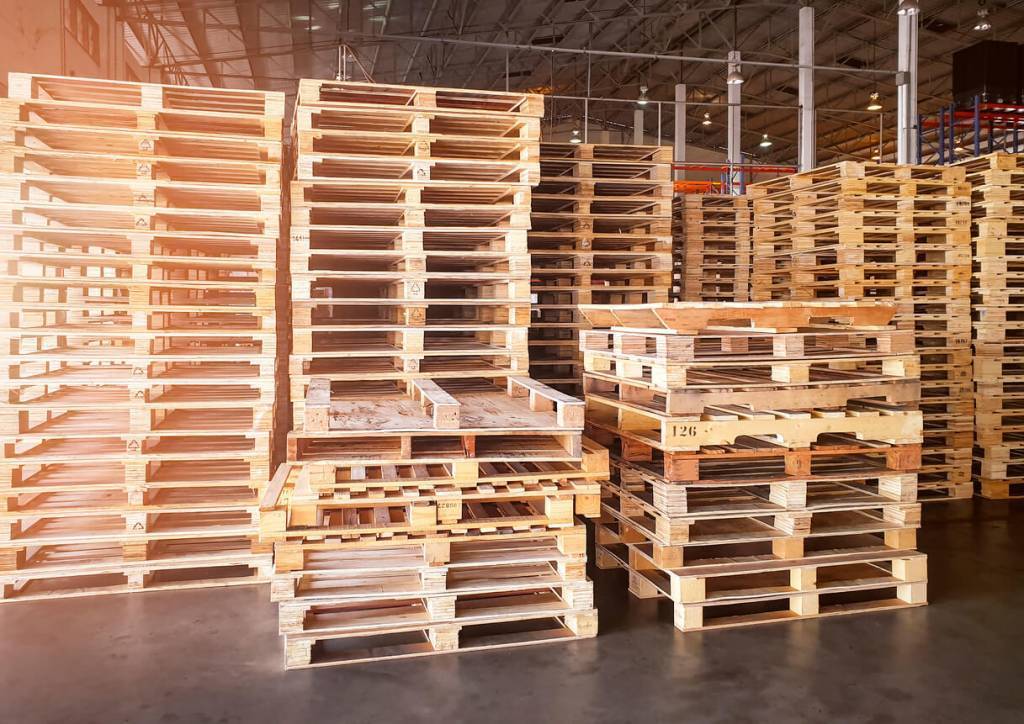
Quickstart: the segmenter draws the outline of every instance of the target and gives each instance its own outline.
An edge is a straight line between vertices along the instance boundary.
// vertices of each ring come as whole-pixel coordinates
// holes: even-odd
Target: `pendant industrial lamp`
[[[920,13],[920,6],[918,0],[900,0],[897,11],[897,15],[914,15]]]
[[[734,67],[729,70],[726,80],[727,85],[739,85],[743,84],[745,80],[740,72],[738,67]],[[736,51],[737,8],[734,5],[733,10],[733,35],[732,50]]]
[[[877,88],[869,94],[869,102],[865,110],[876,112],[882,110],[882,105],[880,102],[880,94]],[[872,68],[877,67],[877,24],[873,22],[872,43]]]
[[[986,32],[992,29],[992,25],[988,18],[989,14],[989,10],[986,6],[985,0],[979,0],[977,12],[977,20],[973,28],[974,31]]]

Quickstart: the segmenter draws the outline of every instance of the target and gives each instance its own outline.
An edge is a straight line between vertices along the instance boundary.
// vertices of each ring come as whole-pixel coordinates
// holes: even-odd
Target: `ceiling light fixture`
[[[579,144],[583,143],[580,133],[579,129],[574,128],[571,132],[571,136],[568,142],[574,144]]]
[[[743,84],[745,80],[741,73],[740,73],[738,69],[732,69],[728,74],[725,82],[729,85],[739,85]]]
[[[758,145],[763,148],[768,148],[772,146],[773,142],[769,138],[768,134],[764,132],[762,139]]]
[[[918,0],[900,0],[897,11],[897,15],[914,15],[920,13],[920,6]]]
[[[637,100],[637,105],[641,106],[645,106],[648,104],[649,100],[647,96],[648,87],[644,85],[640,85],[640,92],[639,96]]]
[[[882,106],[880,102],[880,95],[878,91],[873,91],[869,96],[869,103],[867,106],[866,110],[871,111],[882,111]]]
[[[707,126],[712,125],[712,123],[709,112],[705,112],[703,115],[702,125]]]
[[[985,5],[984,0],[980,0],[978,9],[977,10],[977,20],[973,28],[974,31],[986,32],[992,29],[992,25],[988,18],[989,14],[989,10]]]

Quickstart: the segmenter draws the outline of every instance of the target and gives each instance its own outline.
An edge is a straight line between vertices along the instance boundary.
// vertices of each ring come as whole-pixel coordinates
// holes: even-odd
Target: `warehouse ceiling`
[[[641,85],[653,101],[673,101],[675,83],[687,84],[688,140],[694,145],[717,150],[725,146],[725,65],[652,56],[722,59],[731,48],[743,55],[743,149],[752,159],[772,163],[794,163],[798,122],[796,68],[751,63],[796,63],[798,51],[797,15],[801,2],[749,2],[742,0],[232,0],[98,0],[118,9],[128,28],[129,44],[140,61],[158,71],[150,79],[189,84],[279,90],[294,94],[296,77],[332,78],[339,72],[339,56],[347,78],[437,86],[538,91],[552,95],[547,107],[553,123],[576,125],[585,112],[592,128],[631,129]],[[819,162],[870,157],[878,150],[880,124],[886,160],[893,154],[895,119],[896,0],[811,1],[816,10],[815,64],[829,67],[815,72]],[[921,0],[919,102],[923,114],[951,101],[951,53],[984,38],[1024,41],[1024,0],[982,3],[994,28],[987,32],[973,31],[979,7],[977,0]],[[669,142],[673,133],[674,105],[651,103],[644,108],[645,131]],[[870,92],[879,91],[884,115],[865,112]],[[566,49],[645,54],[649,57],[556,52]],[[766,149],[758,145],[765,133],[774,143]]]

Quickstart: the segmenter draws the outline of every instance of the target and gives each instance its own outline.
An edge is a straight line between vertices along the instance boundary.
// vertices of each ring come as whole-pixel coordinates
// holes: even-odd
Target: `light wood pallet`
[[[745,196],[701,194],[679,196],[676,206],[675,256],[680,282],[680,299],[690,301],[746,301],[749,297],[749,287],[751,263],[751,216],[749,199]]]
[[[627,572],[630,593],[637,598],[667,598],[673,602],[675,626],[684,632],[913,607],[927,604],[926,555],[915,551],[876,550],[823,552],[812,557],[774,561],[754,559],[739,565],[708,566],[697,573],[659,566],[643,544],[625,542],[613,531],[601,526],[596,555],[599,568],[621,568]]]
[[[293,337],[289,367],[293,425],[300,430],[307,389],[314,378],[341,384],[366,380],[408,381],[522,375],[528,370],[529,278],[526,232],[529,227],[530,185],[537,183],[540,96],[324,81],[302,80],[293,123],[295,180],[291,184],[291,280]]]
[[[530,468],[506,463],[490,466],[491,478],[473,484],[453,477],[455,466],[407,465],[401,477],[397,466],[382,465],[375,471],[398,479],[394,483],[366,481],[367,466],[334,467],[328,487],[334,495],[311,500],[303,491],[306,467],[283,466],[265,495],[261,512],[261,542],[275,544],[274,599],[280,601],[287,667],[353,662],[393,656],[410,656],[476,648],[478,626],[501,626],[507,635],[485,645],[512,645],[596,634],[596,621],[590,584],[585,579],[586,533],[573,516],[573,510],[596,516],[597,485],[593,478],[607,476],[606,462],[602,470],[549,465]],[[436,521],[425,524],[419,512],[417,526],[380,525],[382,511],[389,495],[417,498],[410,510],[430,508]],[[366,503],[377,523],[365,525],[340,518],[341,526],[331,525],[333,513],[345,507],[339,492]],[[545,501],[544,515],[522,515],[531,498]],[[390,650],[378,646],[404,638],[403,645]]]
[[[450,653],[490,650],[590,638],[597,634],[597,609],[578,609],[552,592],[482,596],[469,599],[451,622],[426,623],[422,610],[413,605],[394,611],[395,617],[409,619],[411,623],[392,626],[385,631],[354,627],[285,635],[285,668],[289,669],[369,662]]]
[[[974,262],[972,281],[972,307],[974,350],[974,383],[976,443],[973,452],[971,476],[978,495],[992,499],[1021,498],[1020,469],[1016,466],[1018,390],[1016,381],[1024,316],[1024,298],[1021,294],[1021,255],[1024,238],[1024,210],[1019,202],[1021,184],[1024,180],[1024,166],[1020,155],[1000,152],[959,163],[972,189],[972,247]]]
[[[285,638],[286,668],[545,642],[597,634],[591,585],[586,579],[586,533],[571,514],[546,521],[519,518],[510,503],[500,503],[489,520],[414,530],[326,529],[307,518],[310,508],[302,501],[300,477],[306,470],[282,466],[263,499],[260,540],[275,547],[274,599],[280,602],[280,629]],[[402,490],[419,489],[426,499],[442,500],[455,484],[463,494],[496,501],[524,480],[585,480],[607,476],[606,455],[603,469],[539,468],[528,471],[513,463],[492,466],[490,481],[468,486],[437,466],[409,466],[401,480]],[[330,490],[376,495],[386,484],[366,481],[364,465],[334,470]],[[589,499],[597,501],[596,490],[580,489],[568,493],[570,506],[575,495],[579,505]],[[471,517],[480,504],[465,500]],[[596,516],[596,506],[583,511]],[[504,493],[486,488],[504,486]],[[484,626],[491,632],[481,640]],[[385,465],[378,472],[389,474]]]
[[[915,332],[917,350],[921,354],[922,408],[926,426],[945,426],[951,414],[970,415],[971,396],[966,389],[947,385],[970,374],[970,358],[953,355],[970,349],[970,185],[966,183],[963,168],[907,166],[867,163],[842,163],[750,186],[754,217],[752,289],[755,299],[822,298],[851,299],[885,299],[898,304],[897,325]],[[960,472],[934,467],[921,480],[930,500],[959,499],[966,495]],[[960,449],[961,457],[970,457],[970,442]]]
[[[870,302],[746,302],[583,307],[595,329],[583,334],[588,435],[610,447],[612,475],[602,486],[602,514],[597,524],[597,565],[627,569],[631,593],[641,598],[664,596],[674,601],[677,626],[684,631],[925,603],[923,558],[914,549],[921,518],[917,474],[922,463],[919,370],[911,332],[894,327],[895,306]]]
[[[617,487],[634,502],[653,516],[692,520],[749,515],[765,515],[790,511],[849,510],[891,503],[909,503],[916,499],[916,481],[913,475],[887,465],[890,450],[873,450],[874,456],[848,452],[837,452],[824,446],[803,451],[817,454],[814,468],[791,470],[767,457],[725,460],[708,457],[696,480],[674,481],[666,478],[656,461],[630,461],[616,456],[611,459],[613,487]],[[798,451],[785,448],[788,454]],[[718,457],[729,457],[722,451]]]
[[[275,293],[281,210],[280,185],[282,94],[11,74],[9,99],[0,104],[0,294],[9,308],[0,378],[7,405],[0,418],[2,444],[0,578],[4,601],[259,582],[269,574],[270,548],[258,542],[258,492],[270,479],[277,331]]]
[[[532,197],[531,231],[528,238],[532,261],[533,324],[531,330],[530,359],[539,376],[557,388],[578,395],[581,389],[581,368],[578,350],[578,330],[588,326],[576,310],[580,304],[667,301],[672,281],[671,237],[672,195],[669,154],[666,147],[544,143],[540,148],[540,182]]]
[[[593,636],[597,631],[591,588],[585,579],[586,539],[577,517],[599,514],[600,481],[608,477],[608,453],[582,437],[584,403],[527,376],[529,357],[531,187],[540,180],[539,125],[544,100],[538,95],[302,80],[293,122],[294,174],[290,196],[292,326],[288,464],[281,467],[264,495],[259,514],[260,543],[274,546],[274,596],[279,602],[287,668],[450,652]],[[593,188],[586,204],[608,227],[625,217],[653,219],[660,201],[642,198],[640,177],[623,180],[632,197],[605,201]],[[653,275],[642,250],[614,249],[618,260],[611,273]],[[593,282],[572,285],[582,294]]]

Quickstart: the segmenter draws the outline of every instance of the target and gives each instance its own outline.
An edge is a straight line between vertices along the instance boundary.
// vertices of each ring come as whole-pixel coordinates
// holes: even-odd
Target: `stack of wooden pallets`
[[[274,600],[278,600],[288,668],[575,639],[597,633],[591,583],[585,578],[586,536],[575,515],[595,516],[599,506],[599,481],[607,478],[607,453],[582,439],[583,403],[526,377],[530,271],[526,247],[531,187],[538,180],[538,140],[543,101],[538,95],[302,80],[295,112],[295,177],[291,190],[293,330],[291,388],[294,430],[288,435],[288,459],[261,503],[261,537],[275,548]]]
[[[3,197],[0,202],[5,320],[3,458],[0,482],[0,591],[7,600],[266,581],[271,549],[257,542],[258,489],[268,484],[275,381],[275,272],[280,223],[280,173],[283,94],[12,74],[0,121]]]
[[[921,407],[925,420],[922,468],[919,477],[922,500],[945,500],[970,497],[973,417],[970,335],[970,189],[960,168],[846,162],[749,186],[754,213],[752,299],[878,299],[897,303],[897,325],[914,331],[921,360]]]
[[[974,479],[982,497],[999,499],[1024,497],[1024,336],[1024,202],[1020,199],[1024,185],[1024,155],[997,153],[961,163],[972,187],[972,228],[974,259],[973,302],[975,409],[975,434]]]
[[[689,194],[676,197],[673,243],[678,300],[717,302],[748,301],[749,297],[751,262],[751,231],[752,223],[749,199],[744,195]]]
[[[596,329],[583,333],[588,434],[612,450],[612,476],[603,493],[602,516],[597,524],[597,565],[627,569],[630,592],[641,598],[662,596],[673,600],[677,628],[692,630],[920,605],[926,603],[926,557],[915,550],[920,517],[915,472],[920,461],[921,413],[917,411],[918,365],[911,332],[891,327],[892,306],[872,303],[786,302],[719,304],[685,303],[582,308]]]
[[[532,230],[528,236],[532,262],[534,314],[530,330],[530,369],[538,379],[570,394],[580,394],[581,380],[578,333],[586,324],[577,310],[579,304],[667,302],[672,282],[671,210],[672,206],[671,147],[549,143],[541,144],[541,178],[532,200]]]

